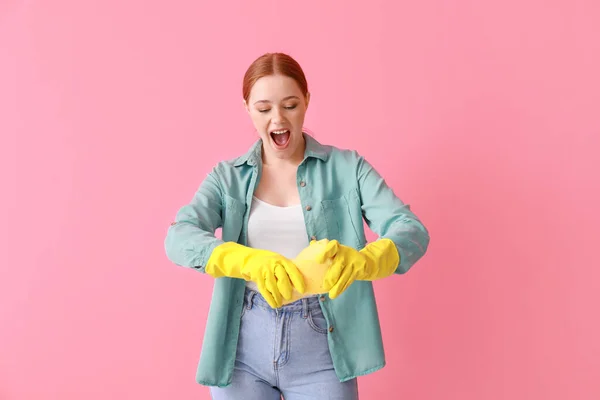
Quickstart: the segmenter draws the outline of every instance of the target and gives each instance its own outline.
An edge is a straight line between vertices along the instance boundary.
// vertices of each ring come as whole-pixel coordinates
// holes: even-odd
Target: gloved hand
[[[251,248],[234,242],[226,242],[214,248],[205,268],[206,273],[216,278],[224,276],[243,279],[247,281],[253,281],[257,284],[259,291],[271,307],[276,308],[281,307],[284,299],[290,299],[294,288],[300,293],[305,293],[305,285],[303,277],[297,267],[292,261],[277,253],[265,250]]]
[[[395,243],[386,237],[370,243],[359,251],[341,244],[336,240],[329,241],[322,252],[315,258],[315,262],[322,263],[329,259],[333,262],[324,277],[323,288],[329,292],[330,298],[334,299],[347,289],[355,280],[377,280],[392,275],[401,261]]]

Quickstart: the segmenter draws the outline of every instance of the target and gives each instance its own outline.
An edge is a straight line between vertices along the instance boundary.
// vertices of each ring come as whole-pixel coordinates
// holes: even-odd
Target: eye
[[[283,107],[286,109],[291,110],[296,108],[297,106],[295,103],[294,105]]]
[[[265,113],[270,111],[270,109],[259,109],[258,111],[261,113]]]

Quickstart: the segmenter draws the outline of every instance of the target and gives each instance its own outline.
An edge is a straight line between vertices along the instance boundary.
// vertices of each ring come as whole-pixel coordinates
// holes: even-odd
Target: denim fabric
[[[357,379],[352,379],[341,383],[335,372],[327,341],[327,322],[321,310],[318,297],[305,298],[278,309],[271,308],[259,293],[250,289],[246,289],[241,317],[240,333],[232,382],[228,387],[210,387],[213,400],[234,400],[238,399],[251,400],[279,400],[283,394],[284,400],[335,399],[351,400],[358,399]]]

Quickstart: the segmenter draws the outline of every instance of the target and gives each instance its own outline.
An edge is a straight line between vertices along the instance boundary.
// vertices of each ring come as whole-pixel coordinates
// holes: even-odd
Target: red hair
[[[308,85],[303,71],[298,62],[288,55],[283,53],[266,53],[255,60],[249,67],[244,75],[243,84],[243,96],[244,100],[248,101],[251,89],[257,80],[263,77],[278,74],[290,77],[296,81],[305,97],[308,93]]]

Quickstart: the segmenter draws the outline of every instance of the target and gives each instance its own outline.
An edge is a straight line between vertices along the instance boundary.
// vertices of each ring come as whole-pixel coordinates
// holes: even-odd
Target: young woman
[[[214,399],[274,400],[320,399],[358,399],[356,378],[382,368],[385,364],[382,340],[372,281],[405,272],[423,256],[429,244],[429,233],[409,207],[401,201],[374,168],[357,152],[320,144],[302,129],[310,97],[304,72],[296,61],[283,53],[268,53],[254,61],[245,74],[243,85],[244,105],[260,137],[247,153],[235,159],[218,163],[203,181],[191,202],[180,209],[168,231],[165,243],[167,257],[177,265],[194,268],[216,278],[196,379],[198,383],[209,386]],[[301,252],[316,263],[329,265],[322,280],[321,294],[307,291],[307,277],[296,258]],[[378,240],[367,244],[362,218],[378,236]],[[222,226],[222,239],[216,238],[214,232]]]

